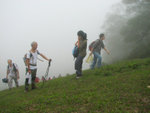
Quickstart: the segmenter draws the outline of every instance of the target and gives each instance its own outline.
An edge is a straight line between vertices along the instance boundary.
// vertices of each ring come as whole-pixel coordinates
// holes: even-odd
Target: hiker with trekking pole
[[[19,74],[19,70],[17,64],[13,63],[11,59],[8,60],[7,73],[5,80],[4,78],[3,81],[4,83],[8,83],[9,89],[11,90],[13,86],[12,87],[13,79],[17,88],[18,86],[19,88],[19,84],[18,81],[20,77]]]
[[[37,50],[38,44],[38,43],[34,41],[34,42],[31,43],[31,49],[26,55],[25,53],[24,60],[26,67],[26,73],[25,88],[25,92],[28,92],[29,90],[29,79],[30,77],[29,76],[31,75],[31,87],[32,91],[34,89],[36,89],[35,81],[36,77],[37,69],[37,63],[38,55],[39,55],[43,58],[49,62],[53,61],[50,59],[49,59]]]
[[[99,37],[100,38],[90,44],[89,48],[90,52],[91,50],[90,57],[93,53],[94,57],[92,64],[90,68],[93,69],[94,69],[96,64],[97,64],[97,68],[100,68],[102,63],[101,49],[103,49],[108,53],[106,54],[110,55],[110,53],[105,46],[103,42],[105,39],[105,35],[104,34],[100,34]]]
[[[77,79],[81,77],[82,75],[82,69],[83,59],[84,59],[86,55],[87,43],[87,34],[85,32],[81,31],[80,30],[77,34],[78,38],[78,40],[75,44],[75,47],[73,51],[73,55],[76,59],[75,64],[76,75],[78,75],[76,77]]]

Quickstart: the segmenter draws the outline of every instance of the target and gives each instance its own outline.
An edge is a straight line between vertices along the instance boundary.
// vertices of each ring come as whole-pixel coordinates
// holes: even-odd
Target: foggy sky
[[[72,50],[77,39],[77,30],[84,30],[88,35],[88,45],[92,41],[98,38],[98,36],[103,30],[101,27],[105,19],[107,13],[111,11],[111,6],[121,1],[122,0],[0,0],[0,65],[0,89],[7,88],[7,85],[1,83],[1,79],[6,76],[7,63],[7,59],[11,59],[18,64],[20,71],[20,83],[24,85],[25,68],[24,64],[23,59],[24,54],[28,52],[31,47],[30,45],[32,41],[37,41],[39,45],[38,50],[49,58],[53,59],[52,65],[50,69],[50,77],[56,76],[56,78],[59,74],[66,75],[67,73],[71,74],[74,73],[74,60],[72,54]],[[44,63],[38,61],[38,71],[37,76],[41,78],[42,75],[44,75],[47,67],[47,61],[44,61]],[[84,62],[83,68],[86,69],[90,66]]]

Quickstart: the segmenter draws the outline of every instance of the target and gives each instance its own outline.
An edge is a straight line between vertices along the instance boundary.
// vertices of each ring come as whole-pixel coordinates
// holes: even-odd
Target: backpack
[[[26,67],[27,65],[27,54],[25,54],[23,58],[23,60],[25,64]],[[33,56],[31,52],[30,54],[30,58]]]
[[[93,47],[93,45],[94,45],[96,41],[93,41],[89,46],[89,51],[91,51]]]
[[[15,64],[13,62],[13,70],[16,74],[17,70]],[[7,68],[9,71],[9,64]]]
[[[74,58],[76,58],[79,54],[79,50],[77,46],[75,46],[72,53]]]

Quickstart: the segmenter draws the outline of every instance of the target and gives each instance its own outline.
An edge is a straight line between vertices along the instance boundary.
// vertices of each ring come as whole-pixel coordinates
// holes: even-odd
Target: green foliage
[[[148,113],[150,110],[150,91],[147,87],[150,83],[150,58],[145,59],[135,59],[137,60],[119,62],[115,64],[103,66],[101,69],[89,70],[85,70],[83,73],[83,77],[79,79],[75,79],[75,75],[71,75],[66,77],[63,77],[46,82],[45,86],[41,89],[41,83],[37,84],[38,85],[38,89],[31,91],[27,93],[24,93],[24,86],[17,89],[15,87],[12,91],[6,90],[0,92],[0,113],[61,113],[102,113],[100,112],[107,113],[132,113],[136,112],[143,113]]]
[[[114,57],[113,61],[116,61],[122,59],[141,58],[150,57],[150,13],[150,1],[142,0],[123,0],[122,3],[124,4],[119,4],[118,8],[116,5],[116,9],[119,10],[116,14],[116,11],[108,16],[107,20],[104,25],[107,36],[108,38],[109,36],[108,47],[113,54],[114,52]]]

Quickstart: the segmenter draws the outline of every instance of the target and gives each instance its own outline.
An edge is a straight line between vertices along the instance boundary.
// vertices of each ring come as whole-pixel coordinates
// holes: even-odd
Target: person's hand
[[[77,46],[77,43],[75,43],[75,46]]]
[[[31,74],[31,70],[29,69],[28,68],[28,73]]]
[[[75,46],[78,46],[78,40],[75,44]]]
[[[110,55],[110,52],[108,50],[107,54]]]
[[[91,51],[90,56],[93,54]]]
[[[18,77],[17,75],[17,79],[20,79],[19,75]]]
[[[48,59],[49,62],[53,61],[51,60],[53,59]]]

